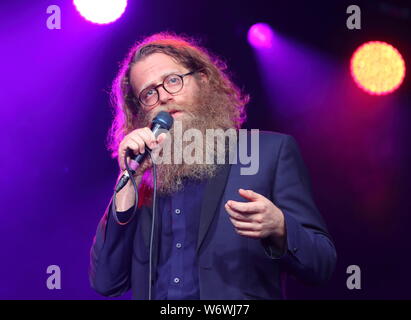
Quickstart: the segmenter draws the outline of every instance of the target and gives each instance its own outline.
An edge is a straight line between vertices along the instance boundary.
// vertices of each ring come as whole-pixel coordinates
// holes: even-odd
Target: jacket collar
[[[218,205],[220,203],[222,196],[224,192],[231,166],[228,164],[223,164],[219,169],[216,175],[207,182],[205,189],[204,196],[201,207],[199,229],[197,245],[197,251],[199,250],[202,244],[213,219],[216,214]]]

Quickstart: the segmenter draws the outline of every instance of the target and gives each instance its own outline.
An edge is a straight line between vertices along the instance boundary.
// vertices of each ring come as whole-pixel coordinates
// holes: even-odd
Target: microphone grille
[[[174,119],[173,118],[168,112],[164,111],[160,111],[153,120],[153,124],[159,124],[162,129],[168,130],[172,127]]]

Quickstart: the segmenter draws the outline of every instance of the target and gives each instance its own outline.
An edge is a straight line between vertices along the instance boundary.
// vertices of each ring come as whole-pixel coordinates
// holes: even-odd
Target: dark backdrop
[[[0,279],[0,299],[97,299],[101,297],[89,287],[87,275],[89,250],[97,224],[109,200],[118,169],[116,162],[105,148],[105,137],[111,121],[108,90],[127,49],[142,36],[166,30],[201,38],[204,46],[225,59],[236,83],[251,95],[245,127],[283,132],[294,136],[298,142],[311,176],[315,200],[328,225],[338,250],[338,263],[332,282],[322,287],[308,287],[290,278],[288,296],[297,299],[376,299],[409,298],[411,260],[409,235],[411,223],[409,198],[410,182],[410,78],[408,73],[400,89],[388,96],[370,96],[356,87],[349,75],[349,60],[356,47],[369,40],[385,40],[399,49],[409,68],[410,56],[411,4],[397,1],[356,1],[362,10],[362,30],[347,30],[346,25],[348,1],[189,1],[129,0],[125,14],[113,24],[100,26],[88,23],[76,13],[70,1],[1,2],[1,149]],[[260,55],[247,43],[247,29],[257,21],[271,24],[278,41],[272,50],[272,58]],[[346,268],[358,264],[362,272],[362,290],[348,290]],[[57,265],[61,268],[62,290],[49,290],[46,286],[48,265]],[[62,30],[48,30],[46,7],[53,4],[61,8]]]

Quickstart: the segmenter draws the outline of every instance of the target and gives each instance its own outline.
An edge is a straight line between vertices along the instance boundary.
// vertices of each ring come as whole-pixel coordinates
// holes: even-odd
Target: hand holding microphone
[[[151,130],[147,127],[137,129],[125,136],[119,146],[118,153],[118,160],[120,168],[124,172],[117,184],[116,191],[117,192],[123,188],[129,180],[129,176],[126,170],[124,160],[130,152],[134,155],[133,163],[129,163],[129,165],[132,170],[133,175],[141,176],[146,170],[152,166],[152,162],[146,150],[146,148],[152,149],[161,146],[166,137],[165,131],[169,130],[172,127],[173,119],[169,113],[162,111],[152,120]],[[155,151],[159,152],[159,148]]]

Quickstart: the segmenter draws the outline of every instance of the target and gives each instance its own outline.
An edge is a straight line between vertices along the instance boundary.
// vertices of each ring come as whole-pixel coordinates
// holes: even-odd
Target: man
[[[259,168],[253,175],[242,174],[240,163],[157,163],[158,194],[157,221],[153,236],[152,286],[149,286],[150,237],[152,217],[152,178],[151,173],[152,161],[148,158],[136,169],[135,180],[140,190],[139,206],[135,217],[127,224],[116,222],[109,204],[99,225],[91,251],[90,278],[92,287],[103,295],[118,296],[132,288],[134,299],[149,299],[149,291],[154,299],[283,299],[282,275],[288,273],[306,283],[323,283],[331,277],[336,261],[335,248],[312,198],[309,179],[296,142],[292,137],[281,133],[261,132],[258,137],[258,150]],[[176,134],[178,123],[184,132],[194,128],[204,135],[208,129],[239,130],[245,118],[244,108],[249,99],[227,77],[225,64],[190,40],[163,32],[147,38],[133,47],[125,60],[113,85],[112,96],[115,109],[115,117],[110,134],[110,148],[118,158],[121,174],[125,168],[124,160],[128,148],[136,154],[144,152],[146,146],[154,150],[157,157],[164,153],[166,144],[187,146],[188,142]],[[128,221],[132,214],[135,200],[134,188],[130,182],[115,195],[116,214],[121,221]],[[170,111],[175,123],[168,137],[163,133],[156,138],[149,128],[152,120],[159,111]],[[214,159],[228,150],[201,139],[196,142],[205,155],[214,154]],[[172,159],[176,159],[177,148],[172,148]],[[237,141],[240,147],[245,142]]]

